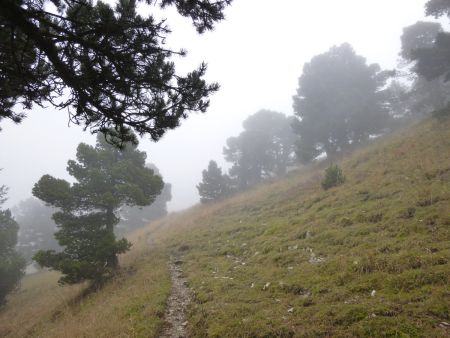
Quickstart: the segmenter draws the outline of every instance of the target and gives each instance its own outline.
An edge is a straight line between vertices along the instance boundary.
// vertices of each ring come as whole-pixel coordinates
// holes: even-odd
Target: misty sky
[[[424,0],[325,0],[321,1],[313,0],[236,0],[226,12],[227,20],[219,23],[214,31],[198,36],[188,19],[180,18],[173,10],[163,11],[173,32],[167,42],[170,47],[187,49],[188,56],[176,62],[181,73],[194,69],[202,60],[208,63],[207,80],[221,83],[221,90],[212,97],[210,109],[206,114],[194,114],[177,129],[168,132],[162,140],[155,144],[143,138],[139,148],[147,152],[149,161],[157,165],[166,181],[172,183],[173,198],[169,205],[169,210],[179,210],[198,202],[199,198],[195,186],[201,179],[201,172],[212,158],[225,167],[222,150],[228,137],[237,135],[242,129],[241,124],[245,118],[263,108],[292,114],[292,100],[303,65],[315,55],[325,52],[333,45],[349,42],[359,55],[365,56],[369,63],[379,63],[383,68],[392,69],[397,65],[402,28],[424,19]],[[10,207],[31,195],[31,188],[42,175],[47,173],[60,178],[70,179],[65,170],[68,159],[74,158],[77,145],[81,142],[94,143],[95,137],[81,127],[68,124],[68,113],[49,107],[45,109],[37,108],[32,110],[22,124],[16,125],[4,120],[0,124],[1,130],[0,135],[0,183],[9,186],[9,200],[5,205]]]

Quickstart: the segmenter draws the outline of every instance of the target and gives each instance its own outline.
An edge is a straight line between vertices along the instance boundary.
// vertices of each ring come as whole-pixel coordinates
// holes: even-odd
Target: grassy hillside
[[[90,291],[86,285],[60,287],[56,284],[59,276],[56,272],[43,272],[25,277],[18,292],[11,296],[7,305],[0,312],[0,337],[154,337],[161,330],[162,320],[166,300],[170,292],[170,283],[166,255],[156,244],[149,245],[148,236],[155,229],[151,228],[135,232],[130,239],[133,244],[133,250],[121,258],[121,270],[116,277],[99,291]]]
[[[0,314],[0,336],[119,337],[151,337],[160,333],[165,302],[170,291],[167,261],[171,255],[181,258],[184,272],[195,295],[194,303],[188,308],[188,329],[192,337],[444,337],[450,335],[450,313],[450,120],[433,119],[378,141],[346,157],[339,163],[346,177],[345,185],[324,191],[319,187],[325,163],[291,173],[284,179],[265,184],[222,202],[206,206],[199,206],[156,222],[134,235],[134,250],[122,259],[123,272],[101,291],[82,297],[80,288],[56,288],[55,275],[48,273],[27,278],[22,288]]]
[[[432,120],[375,143],[342,161],[341,166],[347,179],[345,185],[326,191],[321,190],[319,181],[324,168],[310,168],[304,172],[293,173],[286,179],[263,186],[214,206],[197,209],[173,221],[178,228],[168,237],[173,250],[184,249],[185,271],[197,296],[190,314],[190,329],[193,337],[208,336],[224,337],[357,336],[428,337],[449,335],[450,331],[438,325],[449,320],[450,289],[450,122]]]

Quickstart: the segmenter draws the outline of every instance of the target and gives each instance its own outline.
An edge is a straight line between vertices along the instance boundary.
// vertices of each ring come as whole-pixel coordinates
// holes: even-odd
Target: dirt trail
[[[167,308],[164,317],[165,326],[159,338],[181,338],[187,337],[187,331],[186,329],[187,323],[185,314],[187,306],[192,300],[191,290],[187,286],[187,281],[183,274],[181,267],[182,262],[178,258],[172,257],[170,260],[169,267],[171,278],[172,287],[171,294],[168,299]]]

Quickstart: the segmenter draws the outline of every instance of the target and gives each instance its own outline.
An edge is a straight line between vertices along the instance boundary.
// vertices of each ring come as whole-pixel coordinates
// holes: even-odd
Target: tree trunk
[[[110,236],[112,243],[110,244],[114,245],[115,241],[114,227],[116,222],[115,220],[116,218],[114,214],[114,212],[112,208],[108,208],[106,212],[106,227],[108,234],[108,236]],[[118,258],[115,252],[111,246],[111,251],[108,257],[107,258],[106,265],[111,268],[115,269],[118,265]]]

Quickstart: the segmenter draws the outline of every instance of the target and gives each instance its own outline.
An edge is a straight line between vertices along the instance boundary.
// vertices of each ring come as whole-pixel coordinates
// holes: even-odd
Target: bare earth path
[[[191,293],[187,285],[187,280],[183,277],[183,272],[180,266],[182,262],[179,259],[172,257],[169,264],[169,268],[171,276],[172,287],[171,294],[168,299],[167,309],[164,315],[165,326],[161,335],[160,338],[183,338],[187,337],[187,331],[186,329],[187,323],[185,314],[187,306],[191,301],[192,298]]]

